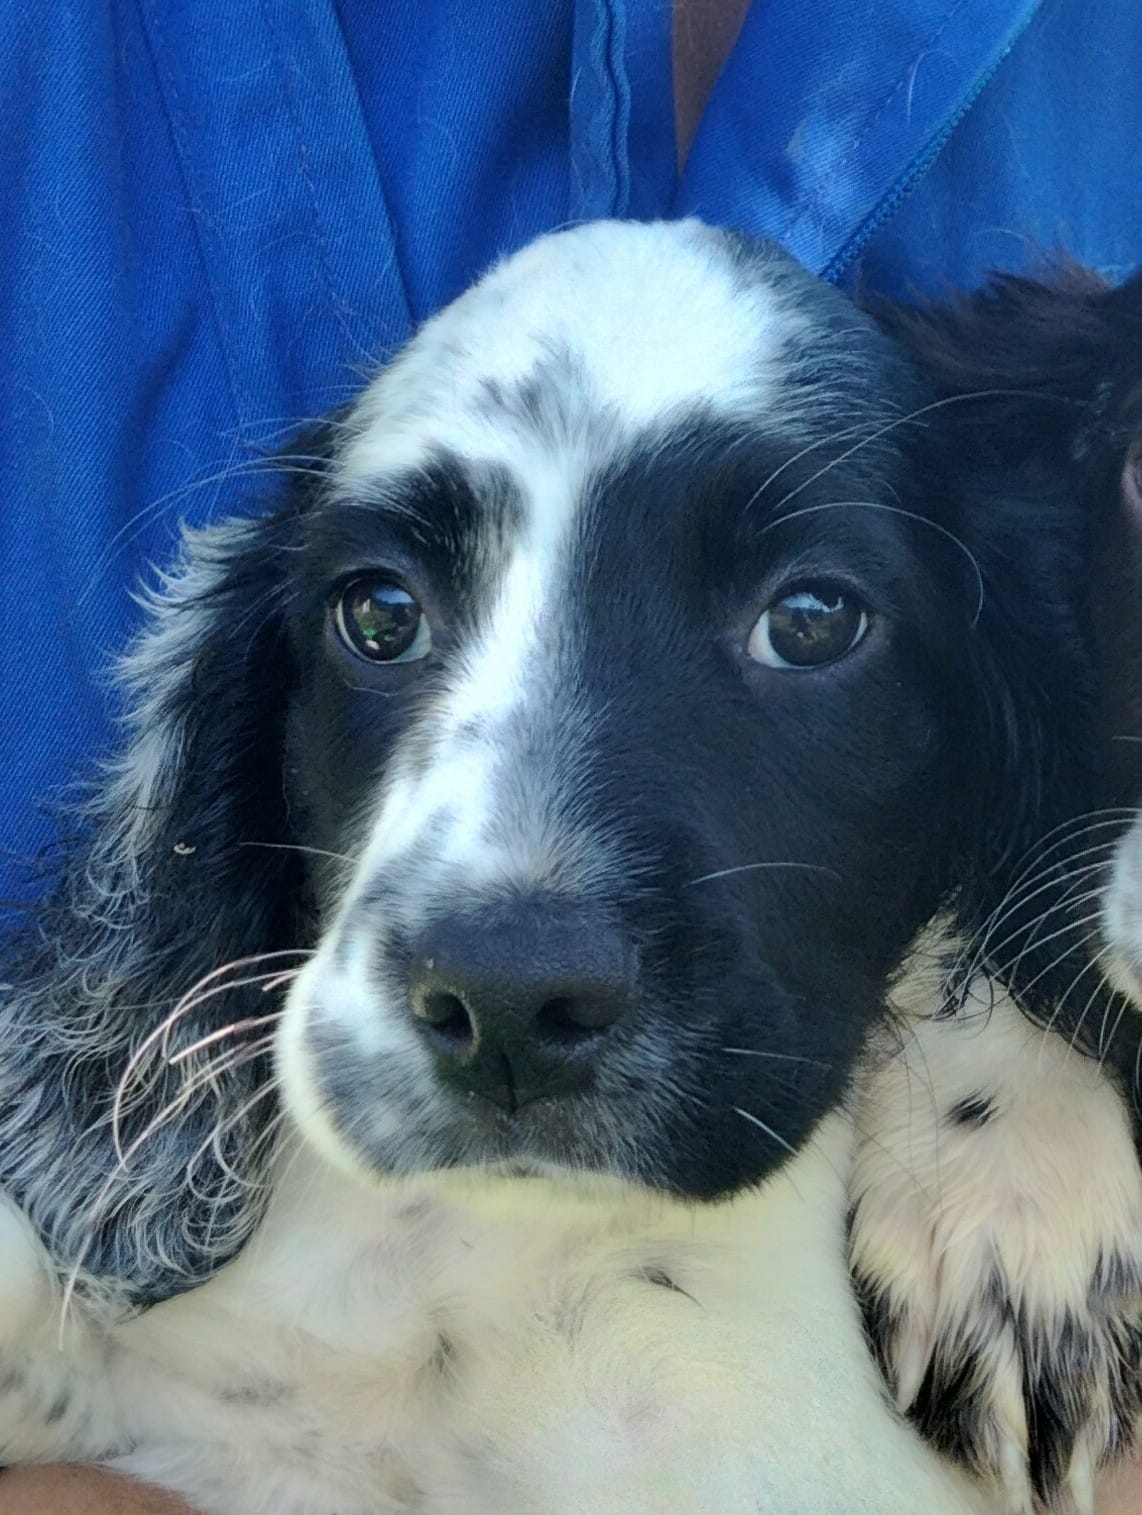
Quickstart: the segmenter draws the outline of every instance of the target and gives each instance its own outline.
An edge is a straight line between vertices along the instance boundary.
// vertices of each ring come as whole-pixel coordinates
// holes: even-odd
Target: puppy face
[[[1053,1015],[1089,960],[1089,907],[1056,842],[1107,800],[1097,777],[1088,528],[1123,461],[1116,420],[1137,383],[1138,286],[1006,284],[948,309],[866,317],[773,249],[688,225],[592,225],[546,239],[504,264],[426,328],[361,399],[288,459],[290,487],[276,512],[195,532],[148,602],[148,623],[125,663],[125,750],[100,779],[52,894],[4,966],[0,1181],[61,1265],[141,1303],[193,1286],[236,1254],[259,1220],[280,1088],[293,1119],[331,1158],[370,1175],[454,1168],[609,1176],[703,1199],[730,1193],[772,1171],[835,1103],[911,938],[939,907],[1032,1010]],[[1044,836],[1057,884],[1027,888],[1024,858]]]
[[[800,1143],[836,1097],[899,955],[946,889],[959,838],[1005,755],[984,745],[989,711],[980,565],[967,516],[938,479],[913,473],[901,440],[925,393],[875,325],[777,253],[699,228],[602,225],[549,238],[502,266],[423,331],[335,431],[329,469],[296,526],[288,616],[289,655],[298,670],[289,719],[290,810],[308,846],[337,857],[318,872],[318,950],[292,988],[277,1051],[287,1101],[303,1127],[337,1159],[376,1173],[476,1164],[603,1172],[706,1198],[757,1180]]]

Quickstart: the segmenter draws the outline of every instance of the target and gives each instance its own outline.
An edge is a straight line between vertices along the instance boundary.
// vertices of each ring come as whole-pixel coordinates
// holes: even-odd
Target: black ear
[[[0,1187],[25,1211],[62,1274],[93,1294],[144,1303],[192,1286],[235,1253],[259,1216],[257,1173],[274,1116],[267,1022],[241,1033],[214,1035],[234,1023],[266,1017],[275,1006],[260,988],[270,974],[301,964],[307,884],[301,854],[293,848],[284,772],[285,721],[296,668],[285,617],[290,567],[301,521],[321,478],[321,457],[308,447],[311,474],[278,514],[186,534],[182,560],[143,596],[148,622],[122,665],[124,747],[97,781],[79,824],[80,840],[66,849],[58,884],[20,941],[0,999]]]
[[[949,515],[980,565],[983,597],[973,652],[1006,762],[1005,783],[985,796],[993,836],[977,857],[970,913],[982,914],[1001,971],[1017,965],[1017,979],[1067,1026],[1089,1019],[1078,1035],[1098,1034],[1101,1010],[1091,1008],[1091,974],[1072,992],[1079,967],[1089,959],[1092,872],[1077,873],[1095,843],[1113,841],[1114,827],[1091,832],[1092,817],[1117,799],[1108,727],[1125,678],[1138,679],[1136,632],[1130,645],[1107,634],[1128,613],[1130,593],[1120,571],[1108,596],[1107,562],[1121,570],[1132,478],[1126,463],[1138,438],[1142,409],[1142,276],[1116,289],[1072,267],[1046,283],[1003,277],[975,297],[937,309],[900,308],[876,312],[926,379],[931,406],[906,432],[925,479],[950,492]],[[971,876],[972,827],[990,824],[977,814],[964,837],[965,871]]]
[[[1040,280],[998,275],[979,292],[944,305],[881,305],[872,309],[879,322],[906,347],[939,396],[967,398],[976,393],[997,419],[1021,417],[1022,424],[993,427],[993,445],[1008,456],[1041,454],[1045,443],[1050,457],[1066,446],[1076,462],[1101,445],[1118,443],[1129,433],[1131,404],[1137,405],[1142,377],[1142,271],[1116,288],[1079,265],[1069,264]]]

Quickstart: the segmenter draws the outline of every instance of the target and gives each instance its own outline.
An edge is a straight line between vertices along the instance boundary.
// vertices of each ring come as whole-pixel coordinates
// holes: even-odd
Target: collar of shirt
[[[675,171],[669,0],[498,0],[494,6],[408,5],[386,0],[284,0],[223,7],[206,27],[196,7],[141,0],[221,330],[230,334],[229,361],[238,410],[251,413],[265,393],[304,393],[317,408],[336,401],[346,362],[373,365],[494,258],[549,227],[599,216],[691,214],[779,240],[814,270],[836,277],[934,155],[1036,10],[1038,0],[823,0],[801,7],[756,0],[714,92],[680,182]]]

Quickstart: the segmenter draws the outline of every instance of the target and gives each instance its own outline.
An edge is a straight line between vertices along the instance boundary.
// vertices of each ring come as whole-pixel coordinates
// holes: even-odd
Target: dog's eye
[[[337,633],[346,646],[359,657],[375,663],[413,662],[426,657],[432,646],[430,627],[421,607],[412,595],[399,584],[391,580],[364,578],[350,582],[337,596],[332,607]]]
[[[819,667],[836,661],[859,643],[868,630],[869,616],[859,600],[845,589],[830,583],[811,583],[786,591],[767,608],[753,628],[747,646],[748,654],[757,661],[771,667],[801,669]]]

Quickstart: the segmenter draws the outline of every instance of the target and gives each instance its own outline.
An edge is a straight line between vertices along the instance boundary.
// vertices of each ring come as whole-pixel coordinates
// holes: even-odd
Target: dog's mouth
[[[638,1122],[629,1109],[621,1121],[611,1111],[611,1102],[590,1093],[539,1096],[517,1105],[498,1104],[473,1091],[436,1086],[411,1088],[383,1075],[369,1080],[375,1090],[372,1101],[339,1100],[326,1088],[322,1095],[324,1116],[344,1143],[373,1171],[407,1174],[435,1169],[480,1168],[521,1176],[549,1176],[569,1173],[635,1177],[646,1169],[646,1155],[639,1153],[630,1128]]]
[[[397,993],[389,1000],[369,981],[314,958],[294,981],[278,1035],[276,1061],[285,1107],[302,1134],[335,1165],[371,1179],[458,1170],[620,1182],[708,1202],[760,1182],[801,1148],[843,1087],[843,1061],[802,1055],[794,998],[766,976],[719,981],[698,1001],[691,992],[669,1000],[644,993],[633,1012],[619,1019],[600,1013],[581,982],[571,1011],[546,998],[526,1040],[513,1033],[516,1024],[470,1018],[457,1037],[454,1019],[430,1002],[431,1021],[420,1025]]]
[[[303,1135],[338,1166],[376,1174],[406,1175],[442,1169],[482,1168],[523,1177],[576,1173],[623,1176],[639,1165],[632,1157],[630,1136],[624,1132],[632,1111],[620,1122],[611,1110],[612,1100],[600,1096],[588,1077],[572,1091],[545,1092],[542,1084],[525,1086],[508,1072],[485,1091],[440,1076],[414,1038],[374,1050],[364,1039],[325,1019],[317,1008],[301,999],[288,1008],[279,1035],[276,1057],[284,1104]]]

